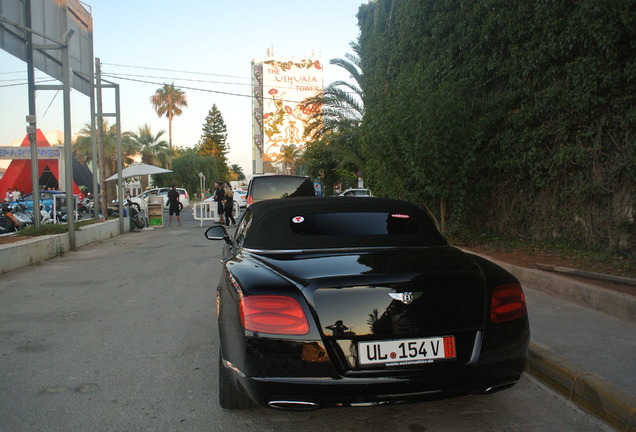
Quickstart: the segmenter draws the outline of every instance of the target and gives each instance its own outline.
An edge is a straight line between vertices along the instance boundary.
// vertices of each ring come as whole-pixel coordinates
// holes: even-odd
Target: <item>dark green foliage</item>
[[[154,183],[163,186],[168,186],[175,184],[179,187],[185,187],[192,197],[200,192],[200,183],[199,172],[203,173],[206,178],[207,189],[209,189],[214,182],[221,181],[225,181],[227,174],[227,170],[219,170],[217,158],[202,155],[194,149],[189,148],[187,149],[182,149],[179,156],[172,161],[172,172],[153,176]]]
[[[521,0],[441,1],[378,0],[362,6],[358,16],[361,30],[360,51],[365,111],[362,131],[366,181],[375,194],[403,198],[429,207],[453,224],[471,226],[538,240],[561,239],[608,248],[634,248],[634,214],[636,195],[636,8],[633,0],[592,1],[540,0],[530,2]]]

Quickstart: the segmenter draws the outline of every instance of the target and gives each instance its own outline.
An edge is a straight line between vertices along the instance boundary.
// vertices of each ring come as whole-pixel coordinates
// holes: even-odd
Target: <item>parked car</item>
[[[243,190],[238,189],[234,189],[233,191],[234,195],[234,201],[238,202],[239,207],[244,208],[247,206],[247,192]],[[203,202],[213,202],[215,197],[211,196],[203,200]]]
[[[253,177],[249,182],[247,194],[247,206],[260,201],[270,199],[284,198],[288,197],[315,196],[316,192],[312,180],[308,177],[304,176],[286,175],[259,175]]]
[[[206,239],[224,241],[221,278],[217,284],[216,305],[220,340],[219,361],[219,401],[222,408],[233,409],[257,405],[285,409],[306,409],[342,405],[396,403],[471,393],[490,393],[513,386],[522,375],[528,356],[529,326],[522,286],[512,274],[490,261],[448,245],[427,213],[408,202],[378,198],[336,197],[263,200],[248,206],[233,236],[223,226],[215,225],[206,230]]]
[[[52,208],[54,199],[55,196],[62,197],[66,197],[66,192],[60,191],[47,190],[39,191],[39,195],[40,205],[44,205],[45,209],[49,212]],[[33,212],[33,192],[26,194],[17,200],[18,203],[22,203],[26,205],[27,210]]]
[[[238,202],[241,208],[245,208],[247,205],[247,191],[245,191],[240,189],[236,189],[235,191],[234,189],[234,200]]]
[[[135,197],[132,197],[131,200],[136,205],[138,209],[148,204],[149,198],[151,196],[159,196],[163,197],[163,206],[168,209],[168,200],[167,193],[172,188],[168,187],[161,187],[147,190],[140,194]],[[178,187],[176,188],[180,195],[180,201],[182,208],[186,208],[190,207],[189,196],[185,188],[180,188]]]
[[[363,196],[372,196],[372,195],[368,189],[360,188],[350,188],[346,190],[339,194],[339,196],[354,196],[358,197]]]

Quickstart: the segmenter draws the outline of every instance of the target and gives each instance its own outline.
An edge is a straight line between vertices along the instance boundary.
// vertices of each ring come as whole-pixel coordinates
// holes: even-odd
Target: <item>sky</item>
[[[301,0],[274,2],[247,0],[208,0],[176,2],[172,0],[85,0],[84,4],[92,12],[94,33],[94,56],[101,60],[103,78],[119,84],[122,131],[136,131],[145,124],[150,125],[153,133],[165,130],[164,139],[168,141],[168,120],[157,116],[148,99],[165,83],[173,83],[185,91],[188,103],[182,115],[173,119],[173,146],[192,147],[200,140],[204,120],[214,103],[220,111],[227,126],[230,164],[239,164],[246,175],[252,174],[251,101],[251,60],[264,60],[269,49],[276,57],[300,59],[312,57],[320,58],[324,65],[324,86],[336,80],[351,80],[343,69],[329,64],[329,59],[340,58],[351,52],[350,43],[357,40],[359,33],[356,16],[359,6],[368,0]],[[25,63],[0,49],[0,147],[25,139],[28,108]],[[37,126],[44,132],[63,130],[63,101],[61,91],[41,90],[36,93]],[[90,122],[90,99],[73,89],[71,100],[72,134],[76,133]],[[114,112],[115,91],[104,89],[103,94],[104,112]],[[36,78],[46,78],[45,74],[36,71]]]

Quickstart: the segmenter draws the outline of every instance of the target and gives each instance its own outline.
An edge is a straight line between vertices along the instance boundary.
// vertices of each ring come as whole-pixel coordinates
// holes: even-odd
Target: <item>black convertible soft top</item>
[[[447,245],[445,241],[426,212],[411,203],[390,199],[366,197],[309,197],[275,199],[258,202],[249,207],[245,216],[247,225],[242,242],[243,247],[255,250],[295,250],[372,247],[395,247],[432,246]]]

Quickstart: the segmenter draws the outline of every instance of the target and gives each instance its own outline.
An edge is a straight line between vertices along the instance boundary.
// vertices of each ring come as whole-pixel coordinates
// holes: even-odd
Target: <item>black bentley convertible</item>
[[[220,224],[206,230],[207,239],[225,240],[222,276],[217,289],[217,310],[220,339],[219,396],[221,407],[231,409],[248,407],[254,404],[285,409],[306,409],[333,406],[367,405],[422,400],[471,393],[489,393],[515,385],[522,373],[527,359],[529,328],[524,297],[519,281],[496,264],[448,245],[426,212],[407,202],[376,198],[354,197],[269,199],[249,206],[232,237]]]

